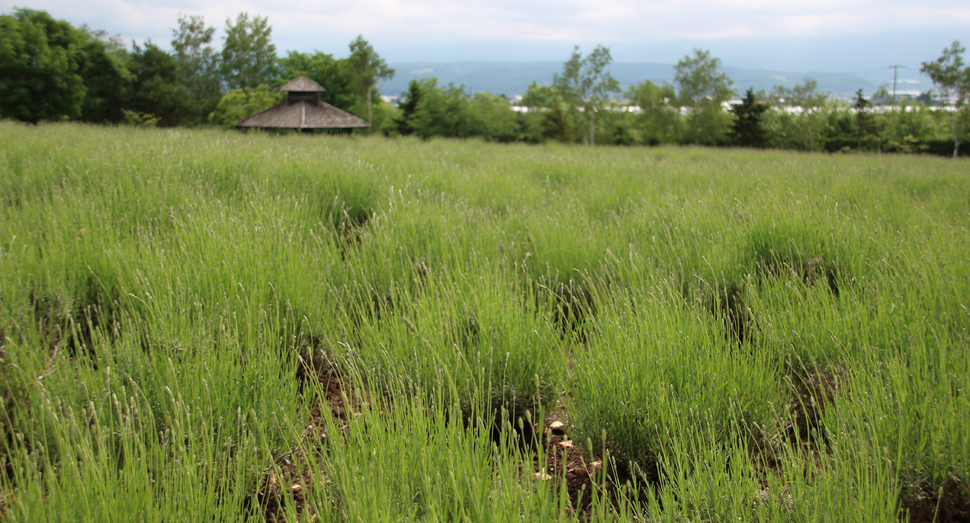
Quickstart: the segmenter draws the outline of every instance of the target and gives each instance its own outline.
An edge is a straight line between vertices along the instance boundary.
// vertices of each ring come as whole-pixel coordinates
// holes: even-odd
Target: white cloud
[[[293,0],[285,2],[265,0],[84,0],[33,0],[31,8],[48,10],[53,16],[139,40],[150,38],[161,45],[169,42],[178,12],[203,15],[208,23],[222,29],[228,16],[233,18],[242,11],[269,17],[279,51],[291,49],[306,51],[316,49],[340,55],[353,37],[360,33],[377,45],[413,47],[440,42],[523,42],[577,44],[587,47],[603,41],[645,44],[670,41],[745,38],[803,37],[883,33],[902,31],[965,29],[970,21],[970,3],[947,0],[914,1],[840,0],[704,0],[687,2],[620,0],[581,1],[577,0],[406,0]],[[3,11],[10,12],[13,0],[0,0]]]

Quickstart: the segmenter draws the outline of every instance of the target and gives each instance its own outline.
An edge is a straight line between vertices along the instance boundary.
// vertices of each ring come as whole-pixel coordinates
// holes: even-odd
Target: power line
[[[905,69],[908,67],[901,65],[892,65],[888,67],[894,69],[893,88],[892,101],[895,106],[896,100],[896,88],[898,69],[901,67]]]

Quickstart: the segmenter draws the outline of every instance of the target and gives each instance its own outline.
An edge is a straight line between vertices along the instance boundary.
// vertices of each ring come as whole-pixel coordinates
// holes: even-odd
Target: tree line
[[[0,19],[0,116],[31,122],[66,120],[163,126],[232,125],[283,100],[278,87],[298,75],[307,75],[325,88],[322,100],[372,122],[371,132],[422,137],[480,138],[488,141],[537,143],[547,141],[588,144],[633,145],[683,144],[828,151],[926,152],[958,156],[970,123],[970,68],[963,64],[964,48],[956,41],[935,60],[924,62],[921,71],[931,78],[946,107],[944,111],[918,100],[895,100],[884,85],[867,99],[861,89],[851,103],[820,91],[812,78],[792,88],[777,86],[771,91],[746,91],[740,103],[727,103],[738,96],[735,86],[709,51],[696,49],[676,63],[673,83],[645,81],[623,90],[607,70],[612,61],[610,50],[600,45],[584,57],[578,45],[548,86],[533,81],[516,111],[504,95],[469,91],[463,86],[441,86],[432,78],[412,81],[397,105],[382,103],[375,84],[395,73],[361,35],[349,44],[350,57],[339,59],[318,51],[310,54],[293,51],[278,57],[267,18],[242,13],[234,21],[227,18],[222,48],[213,47],[214,28],[206,25],[202,17],[179,15],[169,53],[151,42],[126,48],[119,37],[56,20],[43,11],[21,9]],[[891,100],[876,108],[870,100]]]
[[[215,28],[207,25],[201,16],[179,15],[169,52],[150,41],[126,47],[120,37],[53,19],[47,12],[20,8],[11,15],[0,16],[0,116],[29,122],[74,120],[95,123],[173,126],[232,125],[283,100],[278,88],[295,76],[306,74],[327,89],[322,96],[325,102],[379,124],[381,113],[374,115],[370,105],[377,80],[391,77],[394,73],[361,35],[349,44],[350,56],[341,60],[320,51],[310,54],[291,51],[284,57],[278,57],[267,18],[240,13],[235,20],[227,19],[221,50],[214,45]]]
[[[477,136],[487,140],[538,142],[552,140],[570,143],[625,145],[653,145],[668,144],[770,148],[809,151],[860,151],[910,153],[959,154],[960,143],[967,138],[970,107],[967,103],[970,90],[970,69],[962,63],[963,48],[956,41],[938,60],[924,62],[922,71],[932,79],[945,106],[943,111],[922,100],[895,100],[883,85],[867,99],[859,89],[853,101],[844,101],[818,89],[816,80],[809,78],[790,89],[780,85],[769,91],[748,89],[739,103],[727,103],[738,95],[732,81],[721,69],[721,61],[704,50],[696,50],[676,63],[673,83],[644,81],[623,91],[606,69],[612,60],[609,49],[599,45],[585,57],[577,47],[549,86],[533,81],[520,103],[528,112],[515,112],[503,98],[487,93],[472,93],[452,85],[441,87],[432,79],[412,81],[395,118],[388,120],[384,133],[414,134],[426,139],[435,136],[462,138]],[[875,107],[870,100],[882,100],[887,103]]]

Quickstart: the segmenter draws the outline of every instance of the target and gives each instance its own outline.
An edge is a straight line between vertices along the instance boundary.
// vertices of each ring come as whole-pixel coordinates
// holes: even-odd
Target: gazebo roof
[[[318,128],[362,128],[371,126],[367,122],[361,119],[324,102],[303,100],[293,103],[285,102],[248,118],[240,122],[236,127],[283,128],[311,129]]]
[[[304,75],[300,75],[283,86],[280,90],[284,92],[323,92],[326,90],[313,80]]]
[[[238,123],[235,127],[250,128],[282,128],[305,129],[328,128],[356,128],[371,127],[368,122],[319,100],[317,93],[324,92],[324,88],[310,78],[301,75],[284,85],[280,90],[289,93],[286,101],[267,110],[249,117]]]

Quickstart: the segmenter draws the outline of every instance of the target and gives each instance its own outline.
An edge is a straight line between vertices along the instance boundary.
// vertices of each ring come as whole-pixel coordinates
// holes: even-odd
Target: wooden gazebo
[[[318,100],[318,93],[324,92],[324,88],[308,77],[301,75],[284,85],[280,90],[289,93],[286,101],[267,110],[247,118],[235,126],[242,128],[285,128],[307,130],[329,128],[359,128],[370,127],[369,123],[344,111]]]

